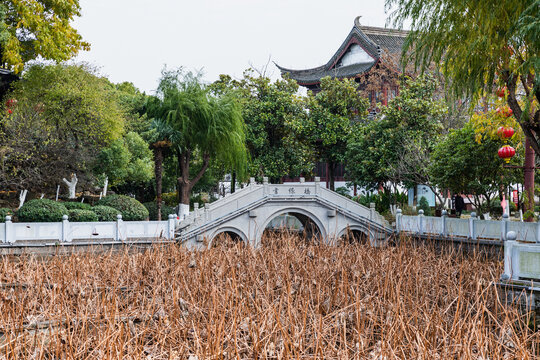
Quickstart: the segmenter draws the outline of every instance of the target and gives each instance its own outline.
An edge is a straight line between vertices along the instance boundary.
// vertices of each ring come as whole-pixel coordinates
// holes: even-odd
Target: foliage
[[[98,215],[94,212],[92,210],[76,209],[71,209],[69,210],[68,211],[68,217],[69,221],[74,222],[95,222],[99,221]]]
[[[180,172],[178,181],[182,204],[189,204],[189,195],[196,183],[201,179],[212,160],[216,161],[226,168],[235,169],[241,178],[245,177],[246,172],[247,154],[245,146],[245,125],[242,118],[240,106],[234,98],[228,94],[219,96],[211,94],[208,88],[201,82],[200,77],[191,73],[184,73],[181,69],[177,71],[163,71],[157,96],[150,98],[147,104],[147,113],[149,118],[165,120],[174,130],[174,136],[170,139],[177,157]],[[194,177],[190,170],[191,161],[198,156],[202,161],[202,165]]]
[[[383,108],[380,116],[372,121],[357,127],[347,147],[346,159],[348,164],[347,172],[353,183],[372,189],[377,189],[380,185],[388,182],[401,183],[408,187],[417,184],[431,184],[427,167],[429,160],[429,155],[436,143],[442,129],[441,120],[445,113],[446,109],[443,101],[434,99],[434,93],[437,88],[438,84],[435,78],[429,75],[424,75],[414,79],[404,78],[400,94],[389,102],[388,106]]]
[[[352,199],[363,205],[369,208],[371,203],[374,203],[376,211],[382,214],[388,213],[391,204],[398,204],[402,207],[407,204],[407,194],[403,193],[395,192],[396,193],[388,192],[378,192],[372,193],[362,194]]]
[[[475,131],[470,123],[463,128],[452,131],[437,145],[433,153],[433,160],[430,166],[430,173],[435,184],[444,189],[448,189],[454,193],[473,194],[472,200],[480,213],[488,211],[489,202],[497,192],[515,180],[512,171],[502,167],[503,161],[497,157],[498,148],[502,145],[500,140],[487,139],[480,144],[475,141]],[[480,200],[483,195],[487,202]]]
[[[128,221],[140,221],[145,220],[149,217],[148,210],[140,202],[133,198],[123,195],[111,195],[106,197],[105,197],[98,201],[97,205],[102,205],[111,207],[117,210],[121,213],[123,220]]]
[[[176,192],[171,192],[167,193],[163,193],[162,195],[162,199],[165,205],[173,207],[177,205],[178,203],[178,197]]]
[[[153,164],[152,153],[147,142],[138,134],[134,132],[129,132],[122,138],[116,140],[107,147],[102,149],[98,155],[95,170],[96,175],[103,174],[109,178],[109,184],[112,186],[123,184],[127,182],[138,183],[145,183],[152,179],[153,175]]]
[[[47,60],[63,61],[72,58],[81,50],[89,50],[90,46],[70,24],[76,17],[80,16],[80,6],[78,0],[58,0],[54,1],[42,0],[3,0],[1,7],[5,14],[0,20],[0,31],[3,27],[0,37],[1,61],[17,73],[22,71],[25,63],[38,57]]]
[[[425,216],[431,216],[431,209],[427,200],[424,196],[422,196],[419,201],[418,204],[418,210],[423,210]]]
[[[298,119],[291,123],[293,129],[305,139],[316,152],[316,159],[328,163],[330,183],[330,189],[334,190],[334,172],[337,165],[345,162],[345,151],[356,122],[367,115],[368,101],[358,93],[356,81],[349,79],[339,79],[327,77],[321,79],[321,90],[317,93],[309,92],[306,105],[309,112],[308,116]]]
[[[256,177],[269,177],[271,183],[279,183],[284,176],[296,176],[309,173],[313,168],[312,154],[310,149],[305,142],[299,141],[292,124],[301,120],[306,116],[301,99],[297,94],[298,88],[296,81],[286,78],[272,82],[270,78],[263,75],[254,76],[253,69],[244,71],[244,78],[239,81],[232,80],[230,76],[221,75],[219,80],[212,85],[212,91],[219,93],[233,92],[242,104],[242,115],[246,125],[246,146],[250,154],[249,175]]]
[[[24,204],[21,208],[17,210],[17,217],[20,222],[61,222],[63,215],[68,215],[68,210],[62,203],[46,199],[34,199],[24,203]]]
[[[67,208],[65,209],[72,210],[76,209],[85,210],[89,210],[92,208],[90,204],[86,203],[84,203],[71,201],[69,202],[62,202],[62,204]]]
[[[456,95],[471,95],[478,98],[496,89],[495,83],[506,86],[505,100],[512,110],[527,137],[531,139],[533,149],[539,155],[540,113],[538,103],[540,99],[540,57],[540,0],[386,0],[387,9],[397,4],[397,9],[392,15],[394,24],[401,27],[404,22],[411,22],[411,29],[403,50],[404,57],[413,59],[417,68],[426,69],[433,63],[442,63],[442,69]]]
[[[335,192],[341,195],[346,197],[351,198],[351,196],[349,194],[349,188],[345,187],[337,187],[339,188],[335,189]]]
[[[0,171],[0,187],[17,189],[22,188],[43,192],[46,188],[53,190],[63,177],[69,178],[71,173],[77,173],[80,187],[92,179],[89,171],[92,167],[95,155],[99,150],[121,136],[124,122],[124,111],[117,101],[115,92],[106,79],[98,76],[95,71],[84,65],[34,65],[24,73],[23,80],[16,83],[9,97],[17,102],[9,109],[13,112],[0,119],[0,155],[3,165]]]
[[[97,216],[98,217],[98,221],[103,221],[107,222],[116,221],[119,211],[112,207],[108,206],[101,205],[97,205],[91,208],[91,209]]]
[[[157,206],[156,202],[147,202],[142,204],[145,206],[149,213],[149,220],[154,220],[152,221],[158,220],[157,211]],[[162,204],[161,209],[161,220],[165,220],[167,219],[169,214],[175,214],[175,210],[174,207],[169,206]]]
[[[6,215],[7,216],[13,216],[13,211],[11,209],[7,208],[0,208],[0,222],[5,222]]]

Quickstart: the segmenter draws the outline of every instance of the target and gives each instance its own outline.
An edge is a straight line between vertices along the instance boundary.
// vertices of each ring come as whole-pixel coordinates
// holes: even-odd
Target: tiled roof
[[[332,57],[327,64],[311,69],[295,70],[282,67],[276,64],[282,74],[287,74],[301,85],[308,85],[317,84],[322,77],[328,76],[341,78],[348,77],[352,77],[365,72],[372,68],[380,58],[383,51],[393,54],[399,54],[408,32],[406,31],[374,27],[361,26],[356,18],[355,24],[343,43]],[[373,60],[368,62],[358,63],[346,66],[337,67],[337,64],[352,44],[358,44]]]

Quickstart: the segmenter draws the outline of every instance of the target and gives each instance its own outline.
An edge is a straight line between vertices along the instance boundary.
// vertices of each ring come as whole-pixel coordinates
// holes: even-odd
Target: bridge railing
[[[405,233],[429,236],[429,235],[460,238],[466,238],[476,240],[505,240],[507,232],[512,231],[516,233],[516,240],[521,241],[540,243],[540,223],[536,222],[522,222],[510,221],[507,214],[503,214],[503,219],[499,221],[493,220],[482,220],[477,218],[474,211],[469,219],[465,219],[449,218],[444,211],[442,217],[436,217],[424,216],[421,209],[418,216],[402,215],[401,210],[398,209],[396,216],[396,232]]]
[[[174,234],[176,223],[176,215],[170,214],[168,220],[164,221],[123,221],[121,215],[118,215],[117,221],[107,222],[70,222],[66,214],[61,222],[24,223],[12,222],[10,216],[7,216],[4,223],[0,223],[0,243],[6,244],[29,243],[44,243],[51,242],[68,243],[73,241],[84,240],[97,242],[106,240],[119,241],[125,241],[129,239],[159,238],[174,239]]]

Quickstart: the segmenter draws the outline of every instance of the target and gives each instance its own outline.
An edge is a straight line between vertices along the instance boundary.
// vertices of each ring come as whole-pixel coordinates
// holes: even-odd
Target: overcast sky
[[[361,15],[361,24],[384,27],[387,16],[384,10],[384,0],[190,0],[151,0],[80,0],[83,15],[73,23],[85,40],[91,43],[91,50],[80,54],[76,60],[89,62],[101,68],[101,72],[114,82],[131,81],[142,90],[151,93],[156,89],[162,67],[183,67],[192,70],[203,69],[206,81],[213,81],[222,73],[241,79],[243,70],[251,66],[262,68],[270,60],[288,68],[299,69],[320,66],[327,62],[351,30],[356,16]],[[280,75],[277,69],[271,62],[267,71],[274,78]]]

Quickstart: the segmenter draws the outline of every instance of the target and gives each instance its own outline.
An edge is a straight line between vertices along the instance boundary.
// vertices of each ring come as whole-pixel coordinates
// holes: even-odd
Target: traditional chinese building
[[[283,75],[287,74],[292,79],[296,80],[298,84],[316,92],[320,87],[320,79],[327,76],[341,78],[353,78],[359,83],[359,90],[365,90],[373,105],[380,103],[386,105],[388,101],[398,93],[397,78],[399,71],[398,64],[407,31],[365,26],[360,25],[360,16],[355,19],[353,28],[335,53],[326,64],[312,69],[296,70],[289,69],[276,64]],[[381,71],[375,76],[376,70],[386,70],[381,78]]]
[[[379,105],[387,105],[388,101],[397,95],[399,91],[398,84],[398,79],[400,72],[399,60],[404,42],[408,31],[375,27],[361,26],[359,16],[355,19],[353,27],[339,48],[326,64],[312,69],[296,70],[289,69],[276,64],[283,75],[287,75],[292,79],[296,80],[298,84],[314,92],[320,90],[320,80],[324,77],[328,76],[336,78],[353,78],[358,84],[358,89],[365,92],[371,103],[370,114],[373,115],[380,110]],[[344,166],[340,164],[334,169],[336,188],[345,185],[345,171]],[[326,163],[317,163],[313,172],[328,184],[328,167]],[[288,182],[296,179],[283,179]]]

